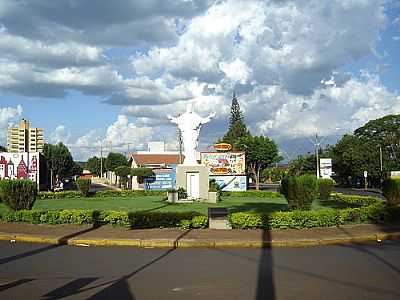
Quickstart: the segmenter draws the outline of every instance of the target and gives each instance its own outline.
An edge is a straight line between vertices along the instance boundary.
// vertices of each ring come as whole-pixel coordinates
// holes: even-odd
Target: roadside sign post
[[[366,171],[364,171],[364,181],[365,185],[364,183],[364,189],[367,190],[368,184],[367,178],[368,176],[368,172]]]

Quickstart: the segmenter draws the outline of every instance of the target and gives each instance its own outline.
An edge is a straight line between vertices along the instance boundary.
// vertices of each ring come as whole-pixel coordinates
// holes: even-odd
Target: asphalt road
[[[250,249],[170,249],[103,248],[60,246],[0,242],[0,299],[176,299],[344,299],[400,299],[400,242],[385,241],[381,243],[372,243],[362,246],[329,246],[310,248]]]

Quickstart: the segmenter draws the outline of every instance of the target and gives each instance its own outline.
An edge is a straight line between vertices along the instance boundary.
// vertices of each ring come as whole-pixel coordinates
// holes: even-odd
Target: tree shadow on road
[[[82,286],[89,284],[98,278],[83,278],[77,279],[68,284],[53,291],[43,296],[46,299],[57,299],[97,289],[102,289],[86,299],[123,299],[134,300],[135,297],[129,286],[128,281],[141,272],[156,263],[162,260],[176,250],[178,245],[178,241],[190,232],[192,229],[188,229],[176,238],[172,247],[153,259],[147,263],[134,270],[130,273],[122,276],[119,278],[105,282],[100,284],[85,288]]]
[[[68,242],[70,239],[81,235],[95,230],[101,227],[101,224],[97,221],[96,221],[98,218],[99,212],[95,211],[93,214],[92,219],[93,217],[94,222],[93,226],[84,230],[78,231],[62,237],[57,240],[57,244],[49,245],[45,247],[22,253],[13,256],[2,258],[0,260],[0,265],[4,264],[20,259],[34,255],[60,247],[68,244]]]

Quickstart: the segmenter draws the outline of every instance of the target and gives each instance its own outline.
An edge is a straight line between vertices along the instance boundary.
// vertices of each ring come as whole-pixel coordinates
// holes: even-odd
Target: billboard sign
[[[226,175],[245,175],[245,152],[202,152],[201,155],[201,164],[205,165],[205,166],[209,167],[211,176]]]
[[[30,152],[14,153],[2,152],[0,155],[0,180],[5,179],[28,179],[35,182],[39,185],[39,169],[40,157],[38,152]]]
[[[239,176],[212,176],[208,177],[211,179],[215,179],[216,183],[222,188],[222,191],[246,191],[247,189],[247,180],[246,176],[241,175]]]
[[[145,190],[163,190],[174,189],[176,186],[176,170],[174,169],[153,169],[153,174],[154,172],[155,176],[147,178],[145,178],[144,183]]]
[[[390,177],[393,178],[400,178],[400,171],[391,171],[390,173]]]
[[[232,149],[232,145],[227,143],[217,143],[219,144],[214,144],[214,149],[218,151],[230,151]]]
[[[327,179],[331,179],[332,173],[332,159],[328,158],[321,158],[320,161],[320,173],[322,178]]]

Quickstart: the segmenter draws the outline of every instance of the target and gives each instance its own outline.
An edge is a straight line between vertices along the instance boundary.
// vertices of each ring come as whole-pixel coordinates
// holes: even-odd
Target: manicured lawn
[[[207,215],[207,207],[226,207],[235,211],[246,211],[269,212],[287,209],[287,201],[283,198],[267,198],[227,197],[223,197],[222,201],[216,204],[195,203],[187,204],[170,204],[162,200],[162,196],[144,196],[140,197],[119,197],[89,198],[85,199],[81,198],[55,199],[41,200],[37,200],[34,205],[33,209],[49,209],[53,210],[60,209],[93,209],[104,210],[127,211],[150,211],[175,212],[196,211]],[[3,203],[0,203],[0,211],[7,209]]]
[[[81,198],[52,199],[36,201],[33,209],[53,210],[60,209],[91,209],[104,210],[127,211],[144,211],[177,212],[196,211],[203,214],[207,214],[208,207],[226,207],[232,211],[263,212],[267,213],[275,211],[280,211],[287,210],[287,202],[284,197],[280,198],[238,197],[222,197],[222,201],[216,204],[193,203],[191,204],[170,204],[163,201],[161,196],[137,196],[135,197],[110,197],[99,198],[94,197],[85,199]],[[331,208],[342,208],[349,207],[348,205],[334,201],[318,201],[313,202],[312,209],[317,210]],[[0,212],[8,208],[2,203],[0,203]]]

